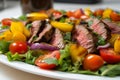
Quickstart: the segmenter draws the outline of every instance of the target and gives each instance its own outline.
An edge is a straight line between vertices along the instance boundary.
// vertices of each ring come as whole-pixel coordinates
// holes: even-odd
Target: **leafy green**
[[[106,43],[105,39],[101,36],[98,36],[98,42],[96,43],[97,47],[99,45],[105,45]]]
[[[44,59],[44,62],[48,64],[53,64],[58,65],[58,60],[55,58],[48,58]]]
[[[28,29],[30,29],[32,26],[31,22],[30,24],[27,24],[26,27]]]
[[[71,65],[70,52],[69,48],[71,47],[68,45],[67,44],[63,50],[60,50],[61,55],[59,61],[58,71],[59,70],[64,71],[68,71]]]
[[[71,32],[66,32],[64,36],[64,40],[66,40],[71,41],[72,37],[71,36]]]
[[[120,75],[120,62],[119,64],[107,65],[103,66],[100,70],[101,74],[101,76],[107,76],[112,77]]]
[[[4,54],[5,53],[9,51],[9,48],[10,42],[2,40],[0,40],[0,53]]]
[[[30,50],[28,51],[24,54],[17,54],[19,53],[12,54],[11,52],[7,52],[6,55],[9,61],[22,61],[29,64],[34,64],[35,61],[38,56],[39,58],[39,54],[34,53],[34,52]]]
[[[26,21],[27,19],[26,15],[22,15],[18,17],[19,20]]]
[[[35,61],[38,56],[32,54],[34,54],[35,53],[30,50],[26,53],[26,54],[26,57],[25,62],[29,64],[34,64]]]
[[[11,52],[7,52],[6,55],[9,61],[24,61],[25,57],[25,55],[23,54],[17,54],[19,53],[12,54]]]
[[[61,17],[59,21],[60,22],[65,22],[66,18],[65,17]]]
[[[88,22],[88,26],[90,26],[94,23],[93,22],[92,20]]]

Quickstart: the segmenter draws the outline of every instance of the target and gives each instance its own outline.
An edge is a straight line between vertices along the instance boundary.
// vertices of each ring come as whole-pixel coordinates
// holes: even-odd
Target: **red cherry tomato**
[[[113,21],[120,21],[120,14],[118,14],[118,13],[113,11],[110,16]]]
[[[79,9],[73,12],[75,13],[73,15],[74,17],[80,19],[78,18],[82,18],[81,17],[84,13]]]
[[[75,14],[71,11],[69,11],[65,14],[69,17],[73,17],[73,14]]]
[[[92,54],[88,54],[85,58],[83,62],[83,68],[86,70],[96,71],[97,70],[102,66],[103,66],[104,62],[102,58],[98,55]]]
[[[63,14],[59,11],[54,11],[53,14],[54,17],[58,17],[62,15]]]
[[[117,55],[113,49],[114,48],[107,48],[105,49],[100,49],[100,54],[104,61],[105,61],[110,64],[112,64],[119,63],[120,61],[120,55]]]
[[[39,57],[39,58],[36,59],[35,64],[36,65],[41,68],[44,69],[52,69],[56,67],[56,64],[49,64],[44,62],[45,59],[50,58],[56,58],[58,60],[60,57],[60,52],[58,51],[54,51],[50,53]]]
[[[3,26],[10,26],[12,21],[12,19],[8,18],[4,18],[4,20],[3,18],[1,22]]]
[[[14,53],[13,54],[17,52],[17,53],[21,54],[25,54],[23,53],[27,52],[28,49],[27,44],[27,43],[21,41],[18,41],[11,43],[9,47],[10,52]]]
[[[98,9],[94,11],[94,15],[97,16],[102,16],[104,11],[103,9]]]

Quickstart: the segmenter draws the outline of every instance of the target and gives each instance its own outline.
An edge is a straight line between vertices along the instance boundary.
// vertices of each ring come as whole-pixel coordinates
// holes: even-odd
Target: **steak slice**
[[[119,26],[114,22],[113,22],[106,20],[102,20],[107,26],[111,31],[111,33],[116,33],[120,34],[120,26]]]
[[[61,49],[65,47],[63,36],[60,30],[56,28],[55,31],[55,32],[53,36],[51,41],[51,45],[55,46]]]
[[[45,40],[49,41],[51,37],[52,33],[53,30],[52,29],[54,28],[48,23],[46,23],[43,30],[38,34],[38,38],[37,38],[32,42],[40,42],[44,36],[45,38],[46,34],[47,36],[44,40],[43,38],[43,42],[47,41]],[[50,36],[50,34],[51,34],[51,35]],[[49,36],[48,37],[48,35],[49,35]],[[52,30],[52,31],[51,31],[51,30]]]
[[[77,41],[78,44],[87,49],[88,49],[88,51],[89,53],[94,51],[95,49],[94,50],[95,47],[94,40],[92,35],[88,30],[85,25],[76,25],[75,28],[75,30],[73,34],[73,38]]]
[[[99,35],[100,35],[106,40],[108,36],[108,31],[105,24],[100,21],[100,20],[96,18],[92,18],[94,19],[91,19],[93,23],[92,23],[91,27],[90,25],[89,27],[91,30]]]
[[[29,38],[28,43],[31,43],[32,42],[34,38],[37,34],[42,24],[40,20],[32,22],[32,28],[31,26],[30,31],[32,35],[30,39]]]

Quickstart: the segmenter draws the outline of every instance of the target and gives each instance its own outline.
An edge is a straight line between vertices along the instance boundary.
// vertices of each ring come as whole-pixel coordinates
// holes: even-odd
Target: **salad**
[[[36,12],[30,13],[26,15],[23,15],[17,18],[5,18],[1,20],[0,27],[0,54],[2,54],[6,55],[9,61],[19,61],[34,65],[42,69],[52,70],[56,70],[60,71],[73,73],[90,75],[103,76],[110,76],[108,77],[120,76],[120,13],[114,10],[109,8],[103,9],[97,9],[93,11],[88,8],[84,9],[79,9],[74,11],[56,10],[52,9],[47,11]]]

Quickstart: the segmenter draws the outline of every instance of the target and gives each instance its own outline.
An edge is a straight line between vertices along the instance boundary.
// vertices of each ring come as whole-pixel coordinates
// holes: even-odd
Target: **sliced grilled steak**
[[[105,39],[107,39],[108,35],[108,31],[105,24],[100,21],[100,20],[96,18],[92,18],[94,19],[91,19],[93,23],[92,24],[92,25],[88,27],[91,29],[92,29],[92,31],[100,35]]]
[[[90,33],[87,29],[85,25],[76,25],[75,28],[75,30],[73,34],[73,38],[77,41],[77,43],[87,49],[88,49],[88,51],[89,53],[94,51],[94,43],[92,34],[90,34]]]
[[[111,31],[113,33],[119,33],[120,35],[120,26],[119,26],[114,22],[113,22],[106,20],[102,20],[107,26]]]
[[[56,28],[55,31],[54,35],[53,36],[51,41],[51,45],[55,46],[61,49],[64,48],[65,45],[64,42],[62,34],[60,30]]]
[[[52,33],[53,30],[52,29],[54,28],[48,23],[46,23],[43,30],[39,33],[38,38],[37,38],[32,42],[40,42],[43,37],[46,38],[42,41],[45,42],[46,40],[49,41],[50,40]],[[51,30],[52,30],[52,31],[51,31]]]
[[[30,43],[34,40],[33,39],[37,34],[40,28],[42,23],[40,22],[42,21],[37,20],[39,21],[36,21],[32,22],[32,26],[30,30],[32,35],[30,39],[29,38],[28,43]]]

